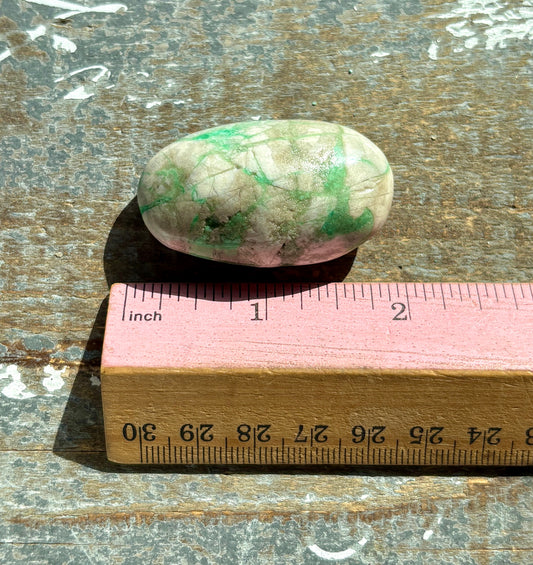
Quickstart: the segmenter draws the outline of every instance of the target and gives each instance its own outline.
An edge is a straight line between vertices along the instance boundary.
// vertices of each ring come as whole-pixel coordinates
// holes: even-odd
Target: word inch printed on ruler
[[[531,284],[416,283],[244,284],[167,283],[163,284],[117,284],[112,287],[102,356],[102,390],[107,454],[111,461],[130,464],[321,465],[533,466],[533,289]]]

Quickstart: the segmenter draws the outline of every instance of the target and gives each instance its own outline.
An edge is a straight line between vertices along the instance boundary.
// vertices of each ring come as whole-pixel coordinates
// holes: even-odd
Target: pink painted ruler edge
[[[101,368],[144,368],[192,371],[200,369],[319,370],[363,370],[520,372],[533,375],[533,291],[530,283],[363,283],[295,284],[140,283],[114,285],[111,291]]]

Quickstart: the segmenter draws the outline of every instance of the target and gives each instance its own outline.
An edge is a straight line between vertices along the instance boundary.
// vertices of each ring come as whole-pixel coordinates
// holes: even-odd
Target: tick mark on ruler
[[[129,285],[127,285],[125,286],[124,299],[123,306],[122,321],[126,320],[125,319],[126,313],[126,308],[128,292]]]
[[[441,296],[442,302],[442,304],[445,311],[446,309],[446,303],[445,298],[444,291],[442,283],[440,283]]]
[[[482,307],[481,298],[478,285],[476,282],[475,286],[478,300],[479,305],[479,309],[481,310],[483,309]]]
[[[506,291],[505,286],[502,282],[502,286],[504,297],[507,298],[507,294]]]
[[[408,319],[411,320],[411,314],[409,296],[408,290],[408,286],[409,285],[405,284],[405,290],[407,306]]]

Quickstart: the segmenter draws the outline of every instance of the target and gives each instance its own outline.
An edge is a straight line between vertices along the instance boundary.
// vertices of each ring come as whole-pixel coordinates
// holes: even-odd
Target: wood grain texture
[[[105,460],[98,373],[107,293],[111,282],[188,280],[387,281],[532,281],[531,92],[527,30],[532,18],[524,1],[480,4],[469,0],[421,2],[388,0],[284,2],[278,0],[152,1],[124,0],[125,9],[75,14],[57,19],[66,9],[29,1],[0,3],[0,122],[2,219],[0,237],[0,290],[2,294],[0,349],[1,560],[8,563],[139,563],[323,563],[310,545],[332,552],[355,548],[347,563],[448,563],[528,563],[533,561],[532,479],[530,473],[413,472],[376,470],[343,474],[322,470],[273,473],[259,467],[241,474],[235,469],[185,469],[173,474],[116,467]],[[268,271],[220,266],[164,250],[145,230],[134,200],[137,178],[150,156],[179,136],[215,125],[256,118],[306,118],[338,122],[361,131],[381,147],[394,168],[396,190],[392,212],[383,231],[350,256],[316,267]]]

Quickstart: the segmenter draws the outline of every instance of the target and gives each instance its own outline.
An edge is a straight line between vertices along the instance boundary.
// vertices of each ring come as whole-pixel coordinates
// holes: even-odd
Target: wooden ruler
[[[230,284],[165,283],[161,284],[116,284],[111,290],[102,361],[102,393],[108,459],[128,464],[385,465],[484,465],[533,466],[533,284],[428,283]]]

